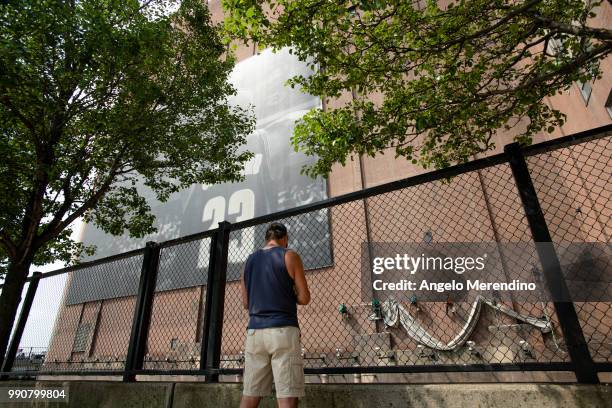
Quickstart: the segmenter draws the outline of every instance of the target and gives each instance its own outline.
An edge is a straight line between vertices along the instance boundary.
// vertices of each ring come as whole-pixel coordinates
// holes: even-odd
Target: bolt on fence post
[[[143,261],[135,307],[131,333],[127,353],[123,378],[123,381],[128,382],[135,381],[135,370],[139,370],[143,368],[144,357],[146,353],[147,340],[150,323],[153,300],[156,284],[159,264],[160,246],[155,242],[147,242],[144,250]]]
[[[228,222],[224,221],[219,223],[219,228],[212,237],[206,293],[206,299],[201,349],[200,370],[207,370],[206,382],[218,382],[219,376],[216,372],[220,367],[221,347],[224,307],[224,300],[228,259],[229,237],[232,225]]]
[[[22,306],[16,326],[8,348],[0,372],[10,372],[12,369],[25,327],[31,308],[42,273],[40,272],[34,272],[32,276],[25,296],[23,301]],[[8,380],[8,375],[2,375],[0,380]]]
[[[560,262],[554,247],[551,236],[530,175],[528,167],[520,147],[519,143],[512,143],[504,147],[524,209],[542,268],[545,281],[552,296],[557,296],[564,301],[553,301],[554,306],[568,351],[573,364],[576,377],[579,383],[599,384],[596,367],[588,348],[574,305],[569,296],[569,291],[562,273]]]

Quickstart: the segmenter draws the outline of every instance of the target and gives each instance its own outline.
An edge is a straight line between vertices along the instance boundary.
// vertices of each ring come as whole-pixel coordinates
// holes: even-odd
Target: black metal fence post
[[[135,381],[135,375],[134,371],[142,369],[146,352],[147,340],[151,316],[152,307],[156,284],[160,252],[160,246],[154,242],[147,242],[145,247],[143,259],[142,271],[140,276],[139,287],[137,295],[131,333],[125,365],[125,369],[123,380],[128,382]]]
[[[219,376],[216,372],[220,366],[222,333],[223,323],[224,303],[228,257],[229,236],[231,229],[231,224],[225,221],[219,223],[219,227],[212,238],[206,293],[206,299],[201,350],[200,369],[208,371],[205,382],[218,382]]]
[[[207,276],[206,290],[204,302],[204,312],[201,330],[200,359],[200,370],[206,370],[208,356],[207,353],[211,315],[211,303],[212,291],[211,289],[214,285],[214,267],[216,258],[215,251],[219,237],[219,229],[211,236],[209,254],[209,260]]]
[[[34,272],[32,276],[25,296],[22,305],[18,320],[8,347],[6,357],[3,362],[0,372],[10,372],[12,369],[25,327],[31,308],[42,273],[38,272]],[[0,378],[0,380],[5,380],[9,377],[5,375]]]
[[[562,274],[561,266],[541,207],[524,157],[519,143],[513,143],[505,146],[504,150],[507,156],[525,212],[542,267],[545,281],[552,296],[558,297],[553,303],[570,357],[574,366],[575,374],[578,382],[593,384],[599,383],[597,371],[583,334],[574,305],[570,300],[568,288]]]

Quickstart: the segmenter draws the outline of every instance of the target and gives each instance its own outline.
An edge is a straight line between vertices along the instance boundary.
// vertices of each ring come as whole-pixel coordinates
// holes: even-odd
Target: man
[[[244,387],[241,408],[257,408],[261,397],[271,394],[273,378],[275,385],[279,408],[288,408],[297,407],[299,397],[304,396],[304,375],[300,341],[301,336],[298,323],[296,304],[305,305],[310,302],[310,294],[305,277],[302,261],[295,251],[288,249],[288,236],[286,227],[279,223],[272,223],[268,228],[265,235],[266,245],[249,256],[246,263],[241,286],[243,305],[249,312],[249,319],[245,349]]]

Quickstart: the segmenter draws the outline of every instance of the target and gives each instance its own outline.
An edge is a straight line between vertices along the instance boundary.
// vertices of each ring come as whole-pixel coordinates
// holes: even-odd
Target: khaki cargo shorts
[[[248,329],[246,338],[245,351],[245,365],[243,379],[243,395],[250,396],[269,396],[272,392],[272,385],[274,380],[277,398],[304,397],[304,381],[303,358],[301,354],[300,331],[298,327],[286,326],[282,327],[259,329]]]

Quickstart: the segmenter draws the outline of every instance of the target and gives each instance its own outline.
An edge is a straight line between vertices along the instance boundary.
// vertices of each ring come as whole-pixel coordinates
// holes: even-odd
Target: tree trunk
[[[22,296],[22,292],[25,285],[31,263],[31,259],[30,260],[17,264],[9,262],[8,270],[1,290],[0,299],[0,367],[2,367],[8,346],[14,323],[16,319],[16,315]]]

